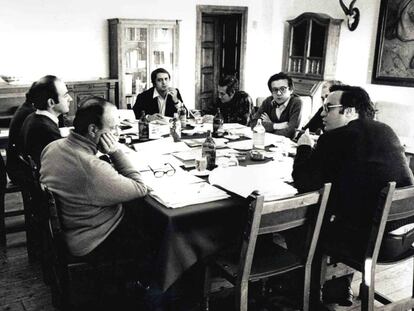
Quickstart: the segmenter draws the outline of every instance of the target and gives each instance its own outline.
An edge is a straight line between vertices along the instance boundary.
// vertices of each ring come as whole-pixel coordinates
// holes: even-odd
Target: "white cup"
[[[201,172],[206,170],[207,166],[207,159],[208,158],[200,156],[202,157],[197,157],[195,160],[195,166],[196,170]]]

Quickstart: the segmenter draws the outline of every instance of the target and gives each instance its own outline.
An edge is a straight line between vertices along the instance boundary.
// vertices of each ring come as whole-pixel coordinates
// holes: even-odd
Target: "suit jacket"
[[[22,145],[19,138],[21,129],[24,122],[28,115],[35,111],[33,104],[29,102],[24,102],[16,111],[14,115],[10,124],[9,131],[9,138],[7,152],[7,161],[6,165],[8,174],[13,183],[21,184],[23,180],[23,174],[22,169],[20,164],[19,155],[22,154]]]
[[[398,138],[394,132],[388,125],[372,120],[366,120],[358,119],[351,122],[346,126],[332,130],[321,135],[314,149],[306,145],[299,146],[295,160],[292,174],[295,186],[301,192],[319,189],[325,182],[332,182],[332,187],[328,205],[328,215],[333,214],[354,231],[360,231],[366,233],[370,229],[380,190],[390,181],[396,181],[398,187],[410,185],[414,183],[413,175],[407,164],[403,149]],[[414,219],[404,219],[400,221],[387,223],[386,232],[390,231],[404,224],[412,222]]]
[[[150,114],[159,113],[158,102],[157,98],[153,98],[154,91],[154,87],[152,87],[137,96],[136,102],[134,106],[133,105],[133,110],[137,119],[141,118],[141,113],[144,109],[145,114]],[[172,117],[177,110],[171,96],[167,96],[165,112],[165,116]],[[183,101],[181,95],[177,88],[177,97],[182,103]]]
[[[43,115],[39,115],[35,113],[33,113],[27,117],[23,124],[20,134],[22,146],[23,155],[30,155],[35,162],[40,168],[40,157],[41,153],[46,146],[51,142],[56,140],[62,138],[59,129],[58,125],[48,117]]]

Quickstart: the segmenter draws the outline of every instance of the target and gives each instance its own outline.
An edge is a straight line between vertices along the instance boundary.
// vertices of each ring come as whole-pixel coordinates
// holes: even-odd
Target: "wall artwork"
[[[376,47],[375,52],[374,65],[372,79],[372,83],[406,86],[414,86],[414,0],[381,0]]]

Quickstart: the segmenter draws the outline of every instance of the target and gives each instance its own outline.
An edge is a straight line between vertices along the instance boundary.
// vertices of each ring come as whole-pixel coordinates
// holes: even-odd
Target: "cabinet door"
[[[160,26],[154,26],[150,28],[151,33],[150,56],[150,72],[160,67],[165,69],[172,74],[174,73],[174,29],[170,27],[171,28]]]
[[[150,73],[157,68],[163,67],[170,72],[173,81],[172,84],[176,87],[177,77],[176,79],[178,44],[178,25],[177,21],[138,20],[131,19],[109,19],[110,48],[110,77],[119,79],[119,102],[120,108],[125,108],[129,104],[133,105],[137,95],[148,89],[152,86],[150,77]]]
[[[308,29],[309,21],[305,20],[300,23],[291,27],[291,42],[289,54],[289,72],[296,73],[304,73],[305,71],[306,52],[307,48],[308,34]]]
[[[124,74],[123,93],[125,97],[140,93],[146,89],[148,85],[148,31],[147,27],[138,27],[132,26],[130,27],[126,27],[124,35],[125,39],[123,50],[124,50],[123,57],[125,69],[124,70]]]

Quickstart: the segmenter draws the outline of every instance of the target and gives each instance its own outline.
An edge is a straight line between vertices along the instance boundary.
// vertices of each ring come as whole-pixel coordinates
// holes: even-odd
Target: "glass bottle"
[[[184,129],[186,127],[187,121],[187,111],[184,105],[182,103],[181,106],[178,110],[179,119],[181,124],[181,128]]]
[[[216,153],[216,147],[214,141],[212,137],[211,131],[207,131],[207,137],[203,144],[202,145],[202,157],[206,157],[207,161],[207,170],[211,170],[214,169],[215,165]]]
[[[224,119],[221,113],[220,108],[217,108],[217,113],[214,117],[213,122],[213,137],[220,137],[224,135],[223,127]]]
[[[149,140],[149,124],[145,114],[145,113],[144,109],[141,113],[141,116],[139,120],[138,121],[138,127],[139,141],[145,141]]]
[[[253,149],[265,149],[265,129],[263,125],[262,124],[262,120],[260,119],[259,118],[256,125],[253,129]]]
[[[181,141],[181,125],[179,121],[178,120],[178,113],[174,113],[174,116],[172,120],[172,124],[170,129],[170,133],[173,138],[174,142],[178,142]]]

